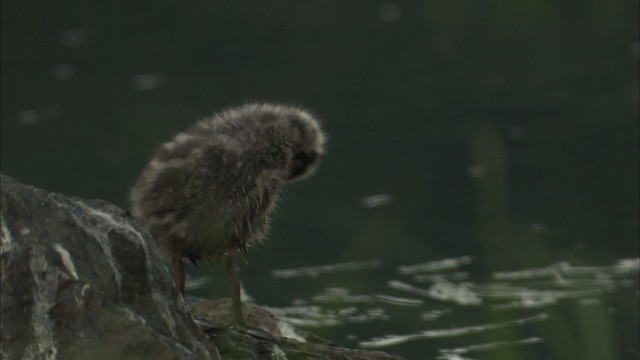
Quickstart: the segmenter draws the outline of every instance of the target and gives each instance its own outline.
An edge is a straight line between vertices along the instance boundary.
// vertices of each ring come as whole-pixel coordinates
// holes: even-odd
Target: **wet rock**
[[[191,305],[190,310],[194,317],[200,321],[207,321],[202,326],[211,337],[225,359],[254,359],[261,360],[282,359],[295,360],[312,359],[335,360],[402,360],[402,358],[378,351],[351,349],[340,347],[306,331],[295,328],[290,324],[275,317],[265,309],[252,304],[243,303],[243,312],[247,326],[226,328],[222,324],[228,324],[232,318],[232,307],[231,300],[227,298],[213,301],[205,301]]]
[[[102,201],[71,198],[23,185],[4,175],[1,179],[1,233],[0,256],[1,288],[0,292],[2,355],[4,359],[218,359],[215,347],[192,319],[182,298],[176,291],[167,268],[158,257],[146,232],[121,209]]]
[[[400,359],[381,352],[340,348],[311,334],[294,328],[256,305],[244,304],[247,326],[225,326],[231,322],[230,299],[209,301],[187,306],[175,287],[167,267],[159,258],[147,232],[123,210],[104,201],[73,198],[21,184],[6,176],[0,174],[0,269],[1,287],[0,296],[1,336],[0,351],[2,359],[327,359]]]

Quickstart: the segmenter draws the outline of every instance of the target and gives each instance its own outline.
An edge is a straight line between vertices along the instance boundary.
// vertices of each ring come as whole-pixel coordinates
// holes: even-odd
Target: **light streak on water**
[[[139,74],[132,77],[130,81],[130,85],[134,90],[141,91],[146,91],[155,89],[163,86],[166,81],[166,77],[164,73],[160,72],[155,72],[151,73]]]
[[[310,328],[342,326],[347,323],[364,323],[374,321],[387,321],[390,319],[385,309],[377,307],[366,308],[364,309],[353,306],[336,309],[330,309],[314,305],[298,305],[300,306],[282,307],[268,307],[269,311],[278,317],[290,323],[295,326]]]
[[[555,305],[561,301],[575,300],[575,305],[583,307],[605,306],[603,295],[620,288],[637,286],[637,276],[640,262],[638,258],[622,259],[608,266],[573,266],[568,261],[537,268],[527,268],[511,271],[495,272],[489,281],[477,283],[469,281],[469,273],[459,269],[473,260],[467,255],[396,268],[391,266],[375,273],[377,277],[387,275],[392,278],[395,268],[406,276],[397,275],[386,282],[388,291],[370,290],[357,286],[358,292],[352,292],[353,280],[338,276],[323,280],[329,286],[316,293],[293,299],[290,306],[269,308],[274,315],[296,326],[308,328],[342,328],[357,332],[360,327],[375,325],[377,329],[395,328],[406,334],[385,334],[384,330],[370,339],[344,336],[345,340],[351,342],[360,340],[359,346],[373,348],[389,347],[415,341],[427,341],[439,360],[475,360],[475,353],[513,346],[522,346],[544,342],[544,334],[533,334],[528,338],[517,341],[502,341],[499,329],[507,329],[551,318],[557,309]],[[281,284],[289,284],[288,278],[316,278],[321,275],[351,271],[368,271],[384,266],[380,260],[361,261],[276,270],[272,270],[272,277],[282,279]],[[534,315],[509,321],[483,323],[481,314],[488,310],[502,312],[507,316],[523,313],[517,309],[538,309]],[[487,337],[495,342],[475,344],[470,343],[484,332],[496,332]],[[198,287],[206,284],[206,278],[194,278],[188,280],[188,287]],[[458,347],[447,349],[443,346],[451,346],[448,338],[457,338]],[[406,327],[407,314],[417,321]],[[422,287],[414,285],[419,281],[425,281]],[[435,328],[424,330],[425,323]],[[471,335],[466,343],[464,335]]]
[[[468,306],[482,304],[482,299],[474,292],[472,283],[461,283],[457,284],[452,282],[446,281],[437,282],[428,289],[419,288],[404,282],[394,280],[387,283],[388,287],[398,290],[403,291],[417,295],[421,295],[434,300]]]
[[[620,259],[616,264],[609,266],[573,266],[567,262],[561,262],[546,267],[526,269],[514,271],[502,272],[497,272],[492,275],[495,280],[521,280],[545,278],[555,278],[558,282],[562,282],[566,276],[588,276],[601,279],[617,275],[623,275],[640,271],[640,258]]]
[[[377,300],[384,303],[401,306],[420,306],[424,304],[423,299],[409,298],[379,294],[375,294],[373,297]]]
[[[410,298],[380,294],[369,295],[361,294],[351,294],[349,290],[345,288],[328,288],[322,293],[311,297],[311,302],[318,303],[351,304],[370,304],[375,302],[400,306],[419,306],[424,304],[423,299]]]
[[[437,360],[451,360],[470,359],[459,356],[462,354],[466,354],[470,352],[486,351],[500,348],[517,346],[538,344],[544,342],[544,339],[536,337],[532,337],[525,339],[516,341],[500,342],[492,342],[483,344],[471,345],[465,347],[449,349],[441,349],[439,350],[441,354],[437,357]]]
[[[378,195],[373,195],[360,198],[359,201],[360,206],[364,208],[373,208],[387,205],[393,202],[393,197],[389,194],[376,194]]]
[[[469,274],[466,272],[454,272],[452,273],[446,273],[424,274],[417,274],[413,276],[413,280],[417,282],[435,282],[448,280],[449,281],[460,281],[469,279]]]
[[[460,256],[462,257],[450,258],[418,264],[404,266],[400,266],[397,271],[401,274],[413,274],[427,272],[431,272],[455,269],[457,269],[464,265],[470,264],[472,262],[472,258],[469,256]]]
[[[275,278],[313,277],[314,278],[320,276],[318,275],[351,271],[364,270],[376,268],[380,267],[383,263],[379,260],[367,260],[365,261],[361,261],[314,266],[303,267],[287,269],[280,269],[272,270],[271,274]]]
[[[535,322],[543,321],[549,318],[548,314],[543,312],[536,315],[503,322],[493,323],[482,325],[469,326],[454,328],[444,329],[428,330],[410,334],[400,335],[387,335],[360,342],[359,345],[365,348],[378,348],[387,347],[417,340],[425,339],[442,338],[459,336],[490,331],[504,328],[513,327]]]
[[[370,303],[374,301],[373,297],[366,295],[358,295],[350,294],[349,290],[345,288],[327,288],[323,294],[316,295],[311,298],[312,301],[318,303]]]

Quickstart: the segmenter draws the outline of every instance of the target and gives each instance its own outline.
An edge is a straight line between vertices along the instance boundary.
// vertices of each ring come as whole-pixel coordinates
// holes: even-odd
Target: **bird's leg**
[[[253,337],[263,340],[267,340],[276,343],[281,344],[281,340],[270,333],[262,329],[252,326],[248,326],[244,321],[242,312],[241,291],[241,283],[237,261],[237,248],[233,248],[228,251],[227,258],[227,268],[232,290],[232,301],[233,321],[231,325],[239,325],[243,327],[245,333]]]
[[[173,258],[172,263],[173,270],[174,274],[174,280],[177,287],[181,294],[184,295],[185,289],[185,277],[186,277],[184,264],[183,259],[179,256]]]
[[[233,248],[229,250],[227,256],[227,270],[232,292],[231,296],[232,300],[233,322],[236,324],[244,324],[244,321],[242,313],[241,292],[241,283],[237,261],[237,255],[236,250],[237,249]]]

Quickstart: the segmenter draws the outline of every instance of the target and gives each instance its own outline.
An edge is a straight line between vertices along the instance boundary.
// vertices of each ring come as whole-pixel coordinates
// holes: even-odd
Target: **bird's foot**
[[[282,343],[280,338],[265,330],[258,327],[253,326],[245,324],[232,323],[230,326],[234,326],[238,328],[241,333],[245,334],[257,339],[281,345]]]
[[[197,325],[206,333],[210,335],[214,335],[223,332],[231,331],[232,329],[242,334],[248,335],[254,338],[265,341],[278,344],[282,344],[281,339],[268,331],[255,326],[249,325],[243,321],[234,321],[225,325],[219,323],[215,323],[200,317],[195,317],[194,319]]]

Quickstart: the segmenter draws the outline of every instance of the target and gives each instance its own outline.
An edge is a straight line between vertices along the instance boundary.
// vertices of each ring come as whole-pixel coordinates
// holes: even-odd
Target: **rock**
[[[1,359],[323,359],[400,359],[381,352],[347,349],[335,346],[311,334],[295,329],[256,305],[244,304],[248,326],[223,326],[231,322],[230,299],[208,301],[188,306],[174,286],[168,267],[161,261],[147,231],[123,210],[104,201],[68,197],[21,184],[1,174],[0,219],[0,306]]]
[[[103,201],[76,199],[23,185],[2,174],[1,181],[1,243],[0,247],[2,359],[219,359],[215,347],[192,319],[182,298],[177,292],[167,268],[159,258],[146,231],[119,208]]]
[[[383,352],[344,348],[335,345],[306,331],[295,328],[290,324],[275,317],[268,311],[256,305],[243,303],[243,312],[247,326],[243,328],[234,327],[220,331],[220,324],[228,324],[232,318],[232,307],[231,300],[227,298],[221,300],[201,302],[190,306],[191,313],[198,319],[205,319],[211,323],[212,329],[208,331],[225,360],[234,359],[284,359],[293,360],[312,359],[335,360],[400,360],[403,359]]]

